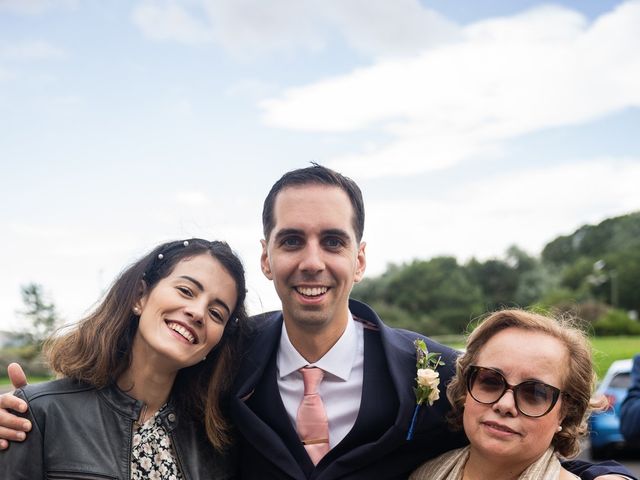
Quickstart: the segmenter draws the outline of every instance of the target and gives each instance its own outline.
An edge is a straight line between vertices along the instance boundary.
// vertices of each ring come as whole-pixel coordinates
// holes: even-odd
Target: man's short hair
[[[297,187],[307,185],[325,185],[338,187],[348,195],[353,209],[353,217],[352,222],[357,242],[361,241],[363,235],[365,214],[364,209],[364,204],[361,191],[357,184],[351,179],[333,170],[312,162],[312,166],[291,171],[286,173],[273,185],[264,202],[262,216],[264,237],[268,242],[269,236],[275,225],[274,212],[274,206],[277,195],[284,189],[288,187]]]

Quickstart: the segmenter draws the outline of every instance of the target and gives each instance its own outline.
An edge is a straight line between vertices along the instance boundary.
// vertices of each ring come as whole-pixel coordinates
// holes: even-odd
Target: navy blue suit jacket
[[[443,391],[455,372],[455,359],[459,352],[416,333],[387,327],[369,306],[350,299],[349,308],[353,316],[364,323],[365,335],[363,394],[357,420],[351,432],[314,467],[311,463],[285,411],[277,385],[276,357],[283,321],[281,311],[257,316],[252,339],[242,360],[230,405],[231,417],[239,433],[239,477],[245,479],[322,479],[405,479],[421,463],[444,452],[465,445],[467,441],[462,432],[452,432],[444,417],[451,407]],[[439,367],[441,382],[441,397],[430,407],[424,404],[419,411],[413,439],[407,442],[406,437],[415,407],[416,352],[414,342],[417,337],[426,341],[429,351],[441,353],[446,366]],[[592,466],[583,478],[588,479],[601,474],[619,472],[631,476],[625,469]],[[573,465],[572,470],[578,474],[589,465]]]
[[[620,415],[620,428],[623,435],[627,441],[640,443],[640,353],[634,357],[631,375],[631,384],[627,396],[621,406]]]

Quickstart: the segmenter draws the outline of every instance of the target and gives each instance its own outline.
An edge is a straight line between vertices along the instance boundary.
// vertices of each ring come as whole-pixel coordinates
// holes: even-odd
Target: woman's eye
[[[176,288],[183,294],[191,297],[193,295],[190,289],[186,287],[182,286],[180,286]]]
[[[221,313],[216,310],[210,310],[210,314],[212,318],[216,321],[220,323],[222,323],[224,322],[224,318]]]

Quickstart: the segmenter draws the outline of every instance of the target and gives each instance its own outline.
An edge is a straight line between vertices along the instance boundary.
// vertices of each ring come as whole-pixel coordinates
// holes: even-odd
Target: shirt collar
[[[316,366],[338,378],[344,381],[348,380],[358,352],[358,332],[352,316],[348,311],[348,321],[345,330],[341,336],[331,349],[319,360],[313,364],[309,364],[295,348],[292,344],[283,324],[277,357],[277,365],[280,378],[283,378],[291,374],[308,365]]]

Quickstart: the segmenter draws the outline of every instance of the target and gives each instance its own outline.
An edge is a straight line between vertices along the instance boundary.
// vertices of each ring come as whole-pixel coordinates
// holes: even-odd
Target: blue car
[[[630,383],[630,374],[632,366],[632,359],[614,361],[611,365],[597,390],[596,394],[603,394],[607,399],[610,407],[605,411],[592,414],[589,419],[590,439],[590,452],[593,459],[613,458],[615,451],[623,449],[625,445],[620,429],[620,407],[627,394]]]

